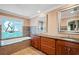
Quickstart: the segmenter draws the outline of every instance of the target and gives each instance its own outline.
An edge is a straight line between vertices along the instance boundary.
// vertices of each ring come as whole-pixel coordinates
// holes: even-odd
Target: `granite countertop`
[[[39,34],[38,36],[49,37],[49,38],[53,38],[61,40],[69,41],[72,42],[79,43],[79,39],[77,38],[71,38],[58,36],[55,36],[43,34]]]

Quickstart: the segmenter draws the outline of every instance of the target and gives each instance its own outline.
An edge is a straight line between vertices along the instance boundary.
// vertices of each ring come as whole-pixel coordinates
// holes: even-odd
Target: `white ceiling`
[[[0,9],[8,11],[21,15],[30,17],[30,18],[38,14],[37,11],[39,11],[44,12],[52,9],[52,10],[62,5],[60,4],[0,4]]]

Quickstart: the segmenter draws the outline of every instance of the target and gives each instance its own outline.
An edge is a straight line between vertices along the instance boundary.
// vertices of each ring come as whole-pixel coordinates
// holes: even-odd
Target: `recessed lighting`
[[[37,13],[41,13],[40,9],[38,12],[37,10]]]

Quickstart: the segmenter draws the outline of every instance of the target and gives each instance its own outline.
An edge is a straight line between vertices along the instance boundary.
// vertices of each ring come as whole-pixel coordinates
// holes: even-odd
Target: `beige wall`
[[[57,35],[57,24],[58,26],[57,21],[57,12],[56,11],[50,12],[48,14],[48,32],[44,34],[47,34],[55,36]]]
[[[35,17],[30,20],[30,26],[38,26],[38,16]]]

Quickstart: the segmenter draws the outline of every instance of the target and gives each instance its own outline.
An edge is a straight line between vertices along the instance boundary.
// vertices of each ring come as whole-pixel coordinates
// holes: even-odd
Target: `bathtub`
[[[22,42],[22,41],[31,39],[31,37],[21,37],[19,38],[14,38],[6,40],[1,40],[0,42],[0,46],[3,46],[13,44],[18,42]]]

